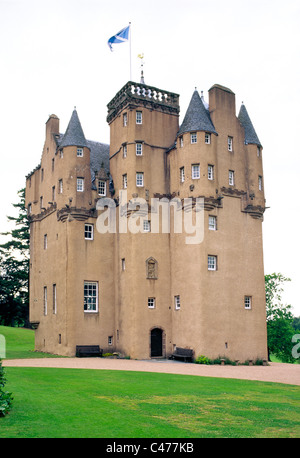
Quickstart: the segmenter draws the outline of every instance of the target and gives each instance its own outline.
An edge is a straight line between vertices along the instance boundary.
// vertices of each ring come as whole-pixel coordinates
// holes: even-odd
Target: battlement
[[[107,106],[108,109],[107,122],[111,123],[113,119],[117,117],[124,108],[131,105],[135,106],[137,102],[140,106],[141,102],[145,107],[169,113],[178,115],[180,110],[179,103],[179,94],[173,93],[140,83],[137,83],[129,81],[115,96]]]

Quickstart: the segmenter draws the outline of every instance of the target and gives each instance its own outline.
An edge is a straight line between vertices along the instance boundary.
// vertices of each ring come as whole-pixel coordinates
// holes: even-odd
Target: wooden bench
[[[192,349],[188,349],[179,347],[176,347],[175,350],[176,351],[172,354],[171,359],[182,359],[186,362],[188,360],[193,361],[193,353],[194,353]]]
[[[77,357],[88,356],[97,356],[101,357],[104,350],[100,349],[99,345],[77,345],[76,348],[76,355]]]

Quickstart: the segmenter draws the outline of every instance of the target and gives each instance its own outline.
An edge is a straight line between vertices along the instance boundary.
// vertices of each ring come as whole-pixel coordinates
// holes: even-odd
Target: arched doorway
[[[163,330],[159,328],[155,328],[151,330],[151,357],[159,357],[163,356]]]

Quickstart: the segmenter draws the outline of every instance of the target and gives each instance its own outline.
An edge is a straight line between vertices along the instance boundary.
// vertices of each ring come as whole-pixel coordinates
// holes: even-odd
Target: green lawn
[[[99,438],[186,438],[203,437],[207,438],[242,437],[300,437],[300,387],[280,384],[204,377],[135,372],[75,369],[29,368],[9,367],[5,369],[8,381],[6,388],[13,393],[14,398],[12,410],[6,417],[0,418],[0,438]]]
[[[0,419],[0,438],[192,438],[196,437],[213,438],[239,438],[256,437],[277,438],[300,437],[300,387],[281,384],[216,378],[136,372],[75,369],[29,368],[7,367],[5,370],[7,382],[5,389],[11,391],[14,398],[12,408],[8,415]],[[6,337],[6,358],[42,357],[46,354],[33,352],[34,338],[34,331],[0,326],[0,333]]]

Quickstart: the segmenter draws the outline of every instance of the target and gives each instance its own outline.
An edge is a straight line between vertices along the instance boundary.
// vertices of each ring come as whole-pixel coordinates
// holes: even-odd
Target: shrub
[[[196,364],[211,364],[210,359],[203,355],[200,355],[200,357],[199,355],[195,361]]]
[[[3,390],[4,387],[6,382],[5,375],[1,360],[0,361],[0,417],[2,417],[6,415],[11,408],[13,397],[12,399],[12,394],[8,392]]]

